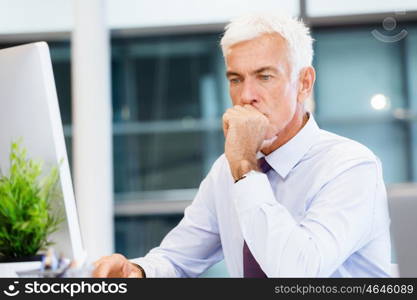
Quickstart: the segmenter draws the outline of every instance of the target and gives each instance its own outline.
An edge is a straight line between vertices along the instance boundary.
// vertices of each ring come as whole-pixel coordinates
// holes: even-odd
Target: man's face
[[[291,77],[292,68],[289,58],[289,53],[286,42],[279,34],[266,34],[251,40],[238,43],[229,48],[226,58],[227,77],[229,81],[230,93],[233,104],[242,106],[249,103],[270,120],[270,127],[267,138],[271,138],[281,132],[288,125],[295,115],[296,111],[300,109],[300,104],[297,105],[297,79],[292,82]]]

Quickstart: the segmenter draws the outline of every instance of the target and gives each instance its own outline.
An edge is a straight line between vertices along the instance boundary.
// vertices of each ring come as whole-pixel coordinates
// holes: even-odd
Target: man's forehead
[[[240,74],[245,73],[271,72],[279,73],[283,73],[287,72],[290,66],[288,58],[285,56],[259,57],[260,56],[244,57],[243,56],[225,60],[226,70],[227,73],[236,73]]]

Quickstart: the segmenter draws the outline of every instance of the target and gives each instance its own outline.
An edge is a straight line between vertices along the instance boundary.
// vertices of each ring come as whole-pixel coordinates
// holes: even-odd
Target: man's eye
[[[267,81],[271,79],[273,77],[270,75],[260,75],[260,79],[263,81]]]
[[[240,79],[238,78],[233,78],[229,79],[230,83],[235,84],[239,83],[240,81]]]

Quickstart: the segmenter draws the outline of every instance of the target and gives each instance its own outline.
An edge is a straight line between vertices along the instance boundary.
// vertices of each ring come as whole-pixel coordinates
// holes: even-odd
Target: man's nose
[[[250,80],[244,80],[242,88],[240,98],[242,105],[249,104],[253,104],[253,103],[258,101],[257,89],[255,83]]]

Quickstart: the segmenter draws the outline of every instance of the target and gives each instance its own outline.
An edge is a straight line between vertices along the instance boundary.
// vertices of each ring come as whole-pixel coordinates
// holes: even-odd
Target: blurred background
[[[314,65],[317,71],[317,81],[313,98],[316,120],[322,128],[354,139],[368,146],[382,161],[389,197],[406,194],[417,197],[417,189],[413,184],[417,179],[417,1],[361,0],[342,1],[322,0],[259,0],[255,1],[233,0],[108,0],[104,2],[110,49],[114,203],[114,250],[131,258],[141,256],[160,243],[165,234],[179,222],[186,206],[190,204],[200,183],[214,161],[223,151],[224,138],[221,128],[221,115],[230,104],[223,60],[218,44],[225,24],[231,18],[247,12],[258,11],[282,12],[300,17],[310,26],[315,42]],[[0,48],[41,40],[47,41],[50,47],[69,160],[72,165],[73,111],[71,45],[75,14],[72,0],[0,0]],[[203,276],[229,276],[222,262],[206,272]],[[101,118],[92,111],[91,118]]]

